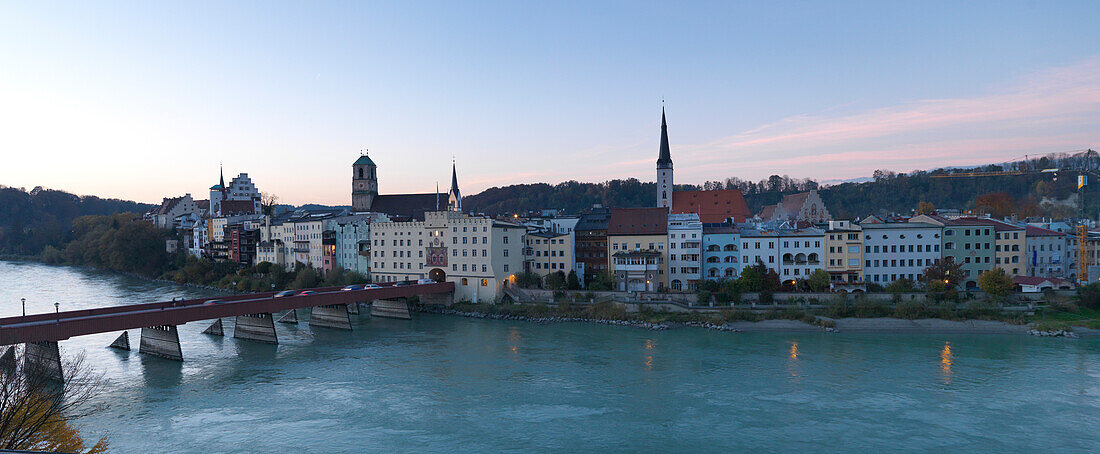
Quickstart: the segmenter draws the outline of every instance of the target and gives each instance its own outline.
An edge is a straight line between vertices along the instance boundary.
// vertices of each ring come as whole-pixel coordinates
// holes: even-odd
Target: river
[[[90,365],[108,381],[96,400],[110,407],[76,423],[88,440],[108,435],[114,452],[352,452],[375,451],[493,452],[505,450],[572,451],[923,451],[962,450],[979,452],[1100,450],[1100,340],[984,335],[885,335],[766,333],[730,333],[688,328],[656,332],[633,328],[574,323],[545,325],[418,314],[410,321],[356,317],[353,332],[309,328],[302,325],[278,325],[279,346],[200,334],[208,322],[179,326],[184,362],[180,363],[106,348],[118,332],[62,340],[62,356],[84,353]],[[214,295],[218,292],[143,280],[114,273],[20,262],[0,262],[0,316],[20,315],[20,298],[27,298],[27,313],[53,312],[55,301],[65,310]],[[131,342],[136,348],[139,330],[130,331]]]

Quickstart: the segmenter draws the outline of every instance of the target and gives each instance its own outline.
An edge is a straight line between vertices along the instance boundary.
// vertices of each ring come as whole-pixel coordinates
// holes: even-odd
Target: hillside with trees
[[[20,188],[0,186],[0,255],[37,255],[48,245],[59,246],[72,239],[72,223],[77,217],[89,215],[108,215],[121,212],[143,213],[151,209],[151,205],[116,199],[104,199],[94,196],[78,196],[67,192],[37,187],[28,192]]]
[[[738,189],[742,191],[752,212],[759,212],[762,207],[780,202],[784,195],[818,189],[834,217],[840,219],[860,218],[869,214],[890,213],[910,213],[924,202],[931,208],[971,210],[996,216],[1018,215],[1023,216],[1069,217],[1078,215],[1077,177],[1083,169],[1098,169],[1097,157],[1093,154],[1053,155],[1031,160],[963,169],[941,169],[900,173],[887,170],[876,170],[871,181],[845,183],[822,187],[814,180],[775,175],[757,182],[731,177],[724,180],[708,181],[701,185],[677,185],[677,190],[707,189]],[[464,207],[475,212],[500,215],[544,209],[559,209],[569,213],[578,213],[596,204],[614,208],[655,206],[656,184],[631,178],[598,183],[564,182],[556,185],[528,184],[497,187],[463,198]],[[1095,218],[1100,211],[1100,177],[1093,184],[1085,187],[1084,215]],[[966,173],[1011,171],[1019,174],[973,177],[944,177]]]

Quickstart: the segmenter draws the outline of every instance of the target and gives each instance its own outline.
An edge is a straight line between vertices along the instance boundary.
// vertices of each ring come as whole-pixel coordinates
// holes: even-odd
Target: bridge
[[[407,301],[416,296],[422,304],[449,305],[453,302],[454,282],[438,282],[423,284],[399,285],[389,284],[367,289],[345,290],[341,287],[310,288],[311,294],[278,297],[273,292],[150,303],[0,318],[0,346],[24,344],[23,364],[60,374],[59,341],[82,335],[123,331],[111,346],[130,350],[128,329],[141,329],[139,352],[177,361],[183,360],[177,329],[177,325],[204,320],[217,320],[203,333],[223,336],[221,318],[235,317],[234,338],[270,343],[278,343],[274,325],[276,314],[287,311],[278,321],[298,324],[297,309],[310,308],[309,326],[352,330],[350,314],[358,314],[359,303],[369,303],[374,316],[410,318]],[[0,364],[14,364],[15,348],[8,347],[0,357]]]

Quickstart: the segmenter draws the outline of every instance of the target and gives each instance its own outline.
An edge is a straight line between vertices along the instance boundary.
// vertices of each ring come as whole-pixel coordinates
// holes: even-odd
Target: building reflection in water
[[[512,354],[517,355],[518,353],[518,345],[521,340],[521,336],[518,329],[512,326],[509,331],[508,337],[508,341],[510,345],[510,350]]]
[[[798,362],[799,350],[799,346],[798,342],[792,342],[788,354],[789,361],[788,362],[788,371],[794,382],[799,381],[800,375],[800,368]]]
[[[644,365],[646,370],[652,370],[653,364],[654,362],[652,354],[647,354],[644,359],[645,359]],[[645,350],[653,350],[655,347],[655,343],[650,339],[646,339],[645,346],[644,345]]]
[[[952,368],[951,370],[953,356],[949,340],[945,342],[940,354],[941,374],[945,385],[950,383],[952,375]]]

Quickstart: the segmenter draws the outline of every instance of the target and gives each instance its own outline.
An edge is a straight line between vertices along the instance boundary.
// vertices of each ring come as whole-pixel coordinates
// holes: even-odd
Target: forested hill
[[[817,188],[835,219],[851,219],[879,213],[907,213],[917,208],[920,202],[930,202],[934,207],[964,210],[974,209],[997,216],[1009,215],[1066,217],[1077,215],[1077,168],[1097,168],[1083,157],[1059,156],[1021,162],[964,169],[940,169],[902,174],[884,170],[876,171],[872,181],[840,184],[821,188],[815,181],[774,175],[757,183],[730,177],[723,181],[709,181],[700,186],[677,184],[677,190],[698,189],[741,189],[751,211],[757,213],[763,206],[777,203],[785,195]],[[630,179],[596,183],[566,182],[555,185],[543,184],[526,184],[491,188],[481,193],[464,197],[463,204],[466,210],[494,215],[518,213],[542,209],[559,209],[569,213],[578,213],[596,204],[614,208],[655,206],[655,183]],[[1100,210],[1100,177],[1085,189],[1085,215],[1095,218]],[[969,172],[995,172],[1019,169],[1020,175],[943,178],[939,176]],[[1052,168],[1064,169],[1059,172],[1041,172]]]
[[[71,233],[73,219],[85,215],[103,215],[121,212],[143,213],[151,209],[151,205],[115,199],[104,199],[93,196],[79,196],[62,191],[37,188],[29,192],[22,189],[0,186],[0,254],[34,255],[40,253],[46,245],[58,245],[68,240]]]

